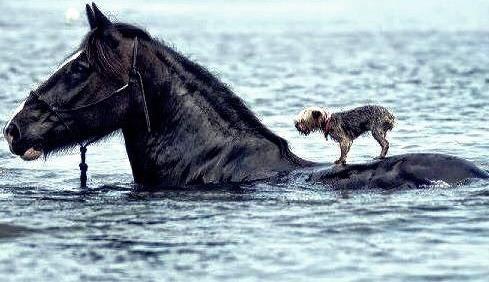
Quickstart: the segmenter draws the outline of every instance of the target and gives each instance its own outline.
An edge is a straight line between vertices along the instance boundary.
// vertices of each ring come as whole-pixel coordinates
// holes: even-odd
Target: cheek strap
[[[131,68],[131,70],[129,74],[129,83],[132,83],[136,82],[139,88],[141,94],[143,110],[144,112],[147,128],[148,133],[151,133],[151,124],[148,106],[147,104],[145,92],[142,77],[136,66],[138,51],[138,39],[136,36],[133,42],[133,58]]]
[[[140,91],[142,99],[143,109],[144,114],[148,133],[151,133],[151,124],[148,106],[147,105],[143,82],[142,77],[136,66],[137,61],[138,49],[138,39],[139,38],[135,37],[133,43],[133,54],[131,68],[129,75],[129,81],[126,85],[119,89],[114,92],[111,96],[123,90],[130,84],[136,83]],[[81,163],[79,164],[80,170],[80,185],[82,188],[86,188],[87,178],[87,174],[88,166],[86,163],[86,158],[87,146],[94,142],[96,140],[93,139],[84,144],[80,144]]]

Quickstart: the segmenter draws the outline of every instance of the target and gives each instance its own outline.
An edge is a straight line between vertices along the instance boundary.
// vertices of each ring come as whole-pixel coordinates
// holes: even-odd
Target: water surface
[[[78,157],[76,153],[28,163],[10,155],[5,140],[0,138],[0,274],[3,281],[102,280],[204,280],[257,281],[269,280],[292,281],[426,281],[487,281],[489,254],[489,185],[479,180],[455,187],[442,184],[415,190],[335,190],[298,181],[284,185],[262,184],[182,190],[165,190],[153,193],[135,190],[121,136],[117,136],[89,149],[90,190],[83,191],[78,188]],[[231,5],[223,0],[203,3],[160,1],[106,1],[99,3],[111,16],[144,26],[153,34],[208,68],[234,89],[267,126],[288,140],[294,152],[307,159],[330,163],[340,154],[336,143],[324,141],[320,134],[308,137],[299,136],[292,124],[293,115],[306,105],[324,105],[336,111],[370,103],[383,104],[396,114],[398,123],[389,137],[391,144],[390,154],[421,152],[447,153],[470,160],[485,169],[489,169],[489,32],[489,3],[477,0],[466,5],[464,1],[372,1],[282,2],[241,1]],[[0,6],[0,121],[3,125],[18,103],[78,45],[87,29],[84,19],[67,25],[64,16],[70,5],[82,12],[85,3],[53,1],[1,1]],[[372,137],[356,139],[349,157],[350,162],[366,162],[378,154],[380,149]]]

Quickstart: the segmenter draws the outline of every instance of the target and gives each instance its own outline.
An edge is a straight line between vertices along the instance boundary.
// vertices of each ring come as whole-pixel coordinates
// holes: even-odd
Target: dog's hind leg
[[[378,130],[380,129],[376,129],[372,131],[372,135],[374,138],[380,145],[382,149],[380,155],[376,158],[382,159],[386,157],[389,147],[389,143],[386,138],[386,131]]]
[[[352,144],[352,140],[348,139],[343,139],[338,143],[340,143],[341,155],[339,159],[335,161],[335,164],[346,164],[346,158]]]

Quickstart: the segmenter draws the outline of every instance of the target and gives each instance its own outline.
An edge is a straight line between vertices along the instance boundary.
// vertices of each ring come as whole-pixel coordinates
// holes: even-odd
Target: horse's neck
[[[169,53],[165,53],[160,66],[152,66],[160,69],[152,70],[152,73],[159,73],[164,79],[144,78],[146,92],[152,104],[150,108],[153,124],[151,134],[147,133],[141,119],[136,119],[128,124],[123,130],[127,149],[136,182],[145,183],[155,181],[164,182],[169,179],[175,184],[193,182],[221,182],[226,179],[233,181],[253,180],[259,178],[265,178],[274,171],[289,170],[298,165],[293,161],[300,160],[289,151],[285,142],[265,128],[231,91],[219,84],[216,88],[217,81],[199,78],[200,73],[190,73]]]

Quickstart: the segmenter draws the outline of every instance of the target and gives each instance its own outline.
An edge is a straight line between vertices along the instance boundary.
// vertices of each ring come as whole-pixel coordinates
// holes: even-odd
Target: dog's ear
[[[312,116],[314,120],[318,120],[322,115],[323,114],[319,111],[315,110],[312,111]]]

